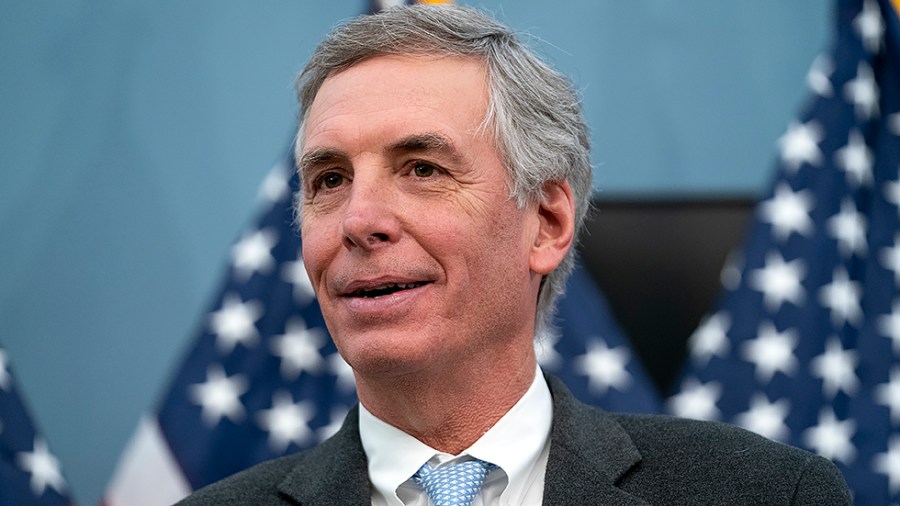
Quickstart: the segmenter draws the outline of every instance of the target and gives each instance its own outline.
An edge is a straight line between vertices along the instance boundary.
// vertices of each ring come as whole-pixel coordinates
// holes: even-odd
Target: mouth
[[[359,288],[345,294],[346,297],[354,297],[372,299],[383,297],[400,292],[414,289],[430,283],[430,281],[418,281],[420,282],[398,283],[387,283],[378,285]]]

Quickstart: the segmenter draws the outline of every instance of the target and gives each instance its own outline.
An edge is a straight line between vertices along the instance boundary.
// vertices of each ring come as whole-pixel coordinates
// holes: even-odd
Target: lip
[[[340,297],[349,298],[360,298],[356,293],[366,290],[371,290],[392,285],[421,285],[430,284],[433,280],[417,278],[405,277],[384,276],[376,278],[360,280],[353,280],[346,283],[342,283],[338,288],[337,292]],[[399,293],[403,291],[414,289],[418,287],[403,289],[394,293]],[[390,296],[385,294],[383,297]]]
[[[378,278],[380,279],[353,281],[340,290],[339,297],[341,303],[354,317],[364,319],[377,319],[382,320],[402,316],[416,307],[423,297],[429,293],[433,285],[432,280],[420,280],[389,278]],[[393,284],[402,285],[425,283],[414,287],[375,297],[364,297],[355,294],[361,290],[366,290]]]

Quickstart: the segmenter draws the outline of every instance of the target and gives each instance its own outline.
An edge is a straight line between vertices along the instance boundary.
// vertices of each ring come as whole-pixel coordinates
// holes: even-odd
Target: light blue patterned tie
[[[422,485],[425,491],[435,506],[470,506],[480,489],[487,474],[498,466],[479,460],[470,460],[433,469],[428,463],[424,464],[413,477],[414,482]]]

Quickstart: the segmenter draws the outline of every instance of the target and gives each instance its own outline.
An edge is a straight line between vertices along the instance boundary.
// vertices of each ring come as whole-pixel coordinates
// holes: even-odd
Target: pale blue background
[[[294,122],[293,75],[332,23],[364,10],[363,1],[306,1],[268,0],[264,2],[95,0],[0,0],[0,341],[8,348],[24,391],[81,504],[97,501],[140,414],[153,405],[200,320],[229,256],[229,245],[253,215],[257,185],[285,150]],[[476,0],[519,30],[528,31],[543,41],[541,51],[581,87],[595,145],[596,180],[604,194],[756,194],[768,180],[775,141],[803,101],[807,66],[827,43],[831,3],[820,0],[758,0],[753,2],[633,0],[584,0],[567,2]]]

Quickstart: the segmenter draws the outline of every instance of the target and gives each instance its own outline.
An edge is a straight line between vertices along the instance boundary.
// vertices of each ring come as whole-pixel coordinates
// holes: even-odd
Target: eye
[[[415,176],[424,178],[431,177],[435,172],[435,167],[431,165],[424,163],[419,162],[414,165],[412,172]]]
[[[324,174],[318,179],[316,187],[323,187],[329,189],[337,188],[344,183],[345,179],[341,174],[334,172],[329,172]]]

